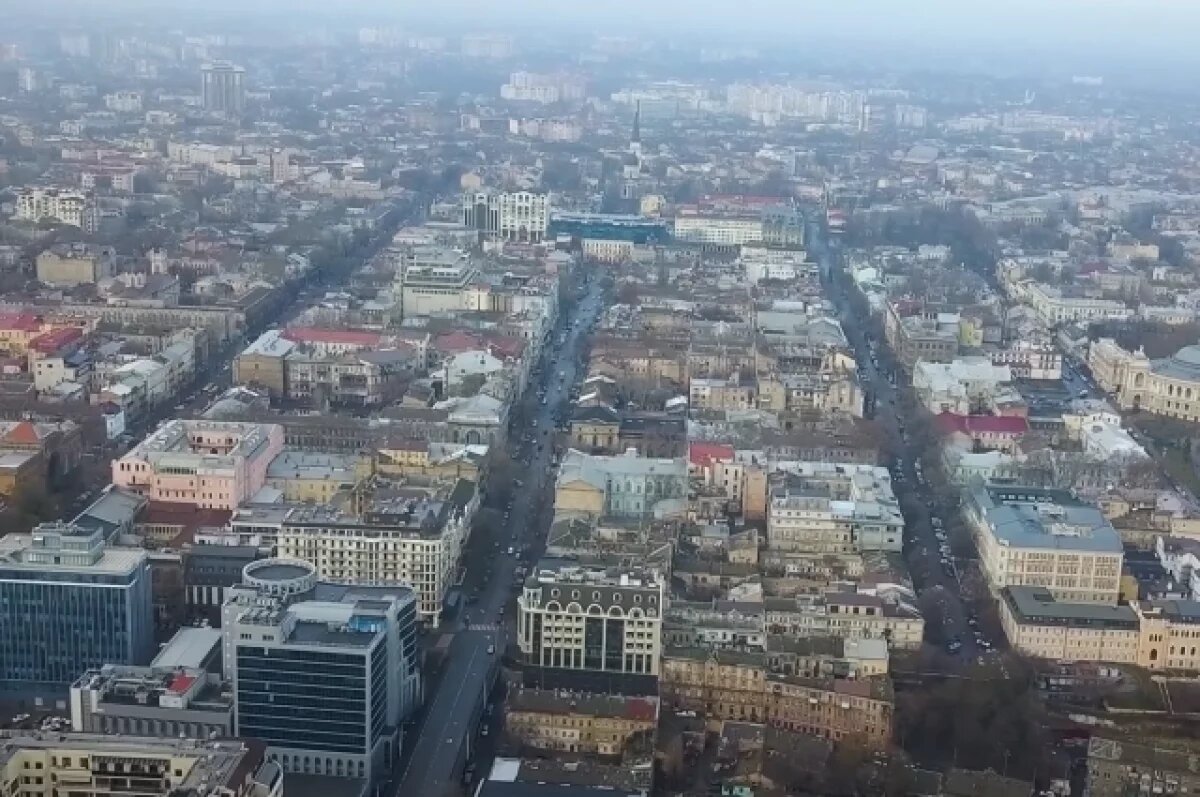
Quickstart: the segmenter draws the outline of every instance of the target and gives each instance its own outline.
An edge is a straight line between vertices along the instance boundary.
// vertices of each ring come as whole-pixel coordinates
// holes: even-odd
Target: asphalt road
[[[927,574],[918,580],[918,588],[926,603],[931,600],[925,594],[931,591],[941,617],[927,616],[926,639],[940,642],[955,640],[962,646],[954,654],[969,662],[984,652],[976,642],[975,631],[970,622],[971,611],[965,603],[958,564],[953,555],[944,557],[933,521],[935,517],[943,526],[948,540],[958,521],[958,509],[939,504],[927,481],[918,475],[916,466],[923,442],[909,436],[899,388],[905,378],[903,371],[889,371],[890,358],[883,340],[869,340],[863,325],[852,321],[848,298],[834,281],[827,291],[839,310],[845,331],[864,377],[862,381],[874,401],[875,419],[888,438],[887,449],[899,453],[891,467],[894,488],[905,514],[905,558],[911,572]],[[810,248],[831,271],[837,255],[814,237]]]
[[[595,279],[590,282],[583,298],[562,320],[546,348],[546,355],[523,400],[520,417],[530,420],[509,430],[509,455],[523,466],[519,485],[514,491],[504,527],[492,540],[493,555],[469,560],[462,588],[478,597],[439,631],[456,633],[446,666],[427,701],[428,707],[415,738],[413,750],[394,794],[406,797],[440,797],[458,784],[461,749],[479,731],[479,711],[491,688],[493,665],[512,637],[515,614],[514,571],[523,559],[535,562],[545,545],[544,535],[549,521],[549,496],[556,475],[552,464],[555,415],[564,410],[580,366],[580,356],[601,306],[601,291]],[[544,389],[545,404],[538,397],[538,388]],[[494,645],[494,654],[487,653],[488,645]]]

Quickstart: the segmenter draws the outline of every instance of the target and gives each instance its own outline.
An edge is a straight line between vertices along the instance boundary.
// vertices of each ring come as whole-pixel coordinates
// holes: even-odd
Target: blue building
[[[108,546],[102,529],[86,529],[70,523],[42,523],[29,535],[8,535],[0,539],[0,688],[32,695],[64,695],[81,672],[107,664],[147,664],[155,651],[151,578],[147,554],[143,549]]]
[[[635,215],[598,213],[568,212],[556,212],[551,213],[549,229],[551,237],[566,236],[579,240],[590,239],[631,241],[636,244],[666,243],[670,236],[666,222],[659,219]]]
[[[322,583],[308,562],[285,559],[268,559],[248,564],[243,572],[243,584],[231,589],[222,610],[223,666],[235,693],[236,735],[259,739],[268,745],[268,756],[287,772],[357,778],[373,786],[392,769],[400,751],[400,726],[420,702],[416,596],[407,586],[364,586]]]

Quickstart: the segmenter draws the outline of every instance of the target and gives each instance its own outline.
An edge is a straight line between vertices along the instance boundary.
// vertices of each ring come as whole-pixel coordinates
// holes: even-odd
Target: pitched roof
[[[732,445],[698,442],[689,444],[689,460],[690,464],[702,467],[707,467],[715,461],[728,461],[734,459],[735,451]]]
[[[1028,419],[1018,416],[974,415],[963,416],[954,413],[944,412],[937,416],[936,423],[940,431],[947,433],[959,432],[970,435],[983,433],[1020,435],[1029,431]]]
[[[34,424],[28,421],[22,421],[13,425],[4,435],[2,441],[6,444],[29,445],[38,445],[41,441],[41,436]]]

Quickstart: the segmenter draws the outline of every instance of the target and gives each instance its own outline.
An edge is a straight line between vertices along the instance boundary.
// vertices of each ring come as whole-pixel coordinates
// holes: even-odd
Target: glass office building
[[[236,705],[236,735],[260,739],[268,745],[268,754],[288,772],[361,778],[373,784],[391,769],[399,753],[401,725],[421,699],[416,636],[416,597],[409,587],[367,587],[318,582],[314,567],[299,560],[267,559],[246,565],[242,584],[231,589],[222,612],[223,653],[226,673],[232,682]]]
[[[69,523],[48,523],[39,525],[31,535],[10,535],[0,538],[0,689],[31,694],[65,694],[74,680],[85,670],[107,664],[146,664],[155,650],[151,582],[147,553],[140,549],[107,546],[100,530],[86,530]]]

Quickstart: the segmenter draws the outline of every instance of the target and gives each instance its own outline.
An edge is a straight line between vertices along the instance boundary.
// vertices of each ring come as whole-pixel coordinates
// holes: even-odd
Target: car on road
[[[487,651],[488,655],[494,655],[495,653],[495,645],[493,644],[489,644],[487,648]]]

